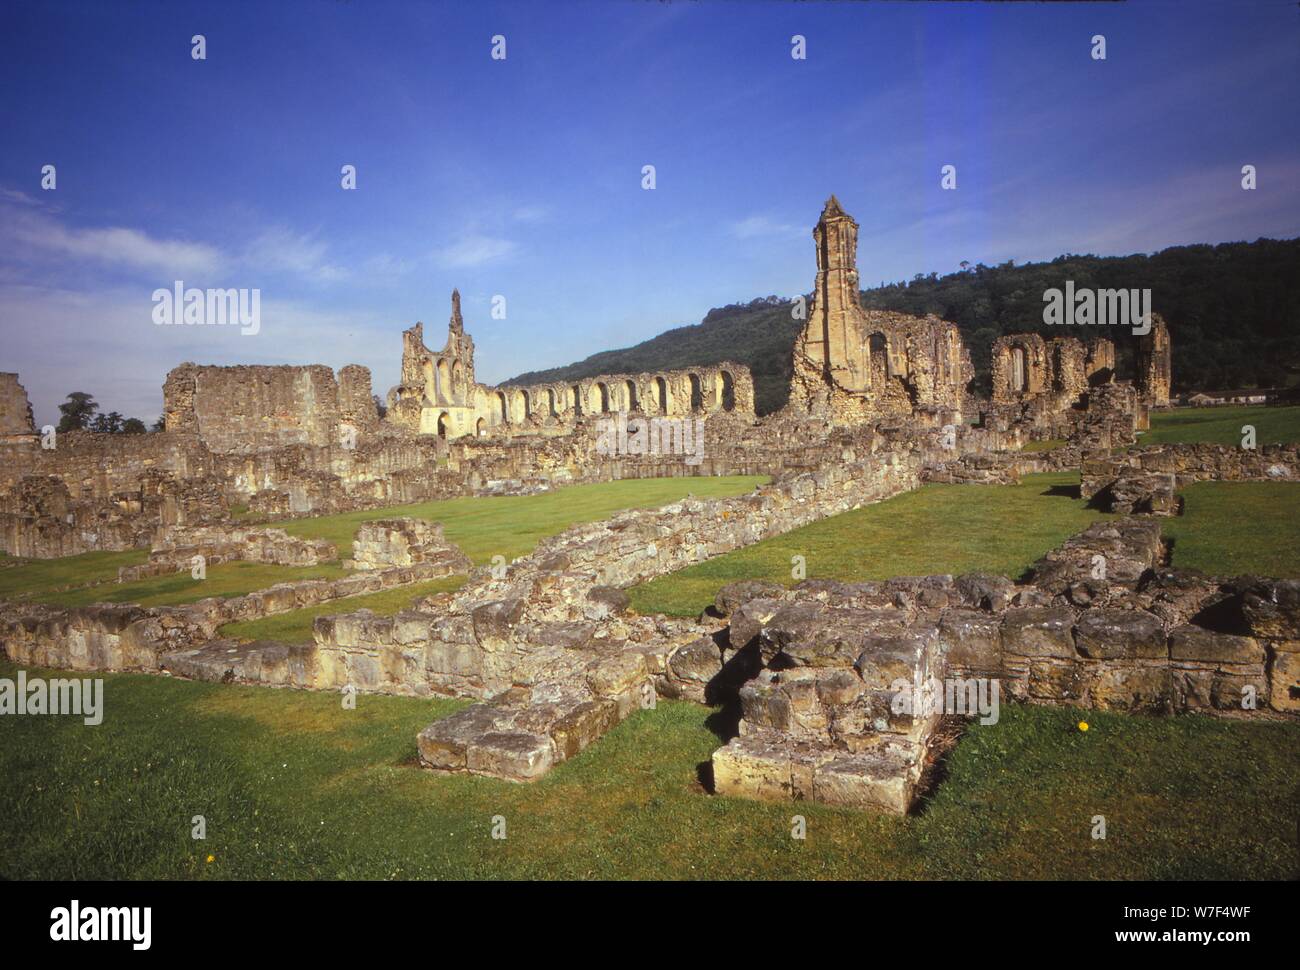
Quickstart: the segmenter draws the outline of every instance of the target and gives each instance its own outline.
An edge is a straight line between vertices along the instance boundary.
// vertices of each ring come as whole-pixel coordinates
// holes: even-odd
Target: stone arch
[[[669,411],[669,389],[666,379],[662,376],[655,376],[654,382],[657,410],[662,414],[667,414]]]
[[[476,423],[475,430],[476,428],[476,436],[481,437],[486,436],[487,432],[485,419],[479,418]]]
[[[629,411],[636,411],[640,408],[638,397],[636,384],[634,380],[630,379],[626,381],[626,409]]]
[[[464,368],[460,361],[456,361],[452,367],[451,384],[451,391],[455,401],[460,402],[464,400],[465,391],[464,382]]]
[[[704,406],[704,400],[702,384],[699,374],[691,373],[688,375],[689,387],[689,405],[692,412],[703,410]]]
[[[496,391],[497,405],[497,409],[501,425],[510,423],[509,407],[506,395],[504,391]]]
[[[529,413],[529,399],[527,391],[523,390],[519,390],[513,395],[512,410],[512,419],[517,422],[521,423],[527,420]]]
[[[581,417],[584,412],[582,401],[582,391],[580,385],[576,384],[570,388],[572,408],[576,417]]]
[[[733,375],[729,372],[724,370],[719,373],[720,381],[720,405],[724,411],[733,411],[736,405],[735,394],[735,381]]]
[[[594,389],[598,398],[599,408],[600,413],[608,413],[611,409],[610,394],[608,386],[603,382],[597,382]]]
[[[552,417],[557,415],[556,393],[554,388],[547,387],[546,391],[548,415]]]
[[[438,415],[437,422],[437,435],[441,438],[447,438],[449,433],[450,425],[450,417],[448,412],[443,411]]]

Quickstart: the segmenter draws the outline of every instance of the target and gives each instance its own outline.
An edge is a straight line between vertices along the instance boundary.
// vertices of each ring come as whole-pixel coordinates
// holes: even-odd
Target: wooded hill
[[[1127,327],[1048,327],[1042,320],[1044,292],[1073,280],[1076,289],[1150,288],[1153,309],[1167,320],[1172,336],[1174,391],[1294,385],[1300,377],[1300,239],[1174,247],[1151,254],[1110,257],[1064,255],[1046,263],[973,265],[949,275],[918,275],[910,281],[884,285],[862,292],[862,306],[922,315],[931,313],[958,324],[976,369],[975,390],[988,394],[990,347],[1000,335],[1030,331],[1050,336],[1074,335],[1086,340],[1103,333],[1116,342],[1121,376],[1130,368],[1135,339]],[[760,415],[781,408],[788,398],[792,346],[803,322],[792,318],[792,299],[772,296],[710,310],[701,323],[672,329],[633,347],[602,352],[567,366],[521,374],[506,383],[523,384],[574,380],[606,373],[633,373],[704,366],[730,359],[749,366],[754,376],[756,405]]]

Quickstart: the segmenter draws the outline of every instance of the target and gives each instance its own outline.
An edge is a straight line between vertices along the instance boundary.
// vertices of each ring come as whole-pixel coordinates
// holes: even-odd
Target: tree
[[[382,420],[384,419],[387,413],[387,408],[383,401],[378,394],[372,395],[378,417]]]
[[[125,434],[141,434],[146,433],[146,427],[143,421],[137,418],[133,418],[126,419],[121,428],[121,432]]]
[[[90,425],[90,430],[97,433],[117,434],[123,430],[123,419],[119,412],[114,411],[107,413],[101,413],[94,418]]]
[[[78,391],[69,394],[65,403],[58,405],[62,416],[56,430],[60,433],[85,429],[91,422],[99,407],[93,396],[87,393]]]
[[[149,432],[160,432],[165,431],[165,421],[164,417],[160,415],[156,420],[149,428]]]

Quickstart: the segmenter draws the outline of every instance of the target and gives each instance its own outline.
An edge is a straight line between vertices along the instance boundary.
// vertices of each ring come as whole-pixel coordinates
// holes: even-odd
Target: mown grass
[[[1296,875],[1296,779],[1300,772],[1300,724],[1229,721],[1193,716],[1164,719],[1004,705],[998,725],[971,728],[949,758],[947,778],[917,816],[896,818],[806,804],[767,804],[709,796],[700,785],[700,770],[721,741],[709,727],[714,711],[688,703],[662,702],[657,710],[639,712],[578,757],[529,786],[466,776],[440,777],[414,767],[415,735],[425,724],[462,706],[460,702],[362,696],[351,712],[332,694],[204,684],[137,675],[106,676],[104,723],[93,729],[70,717],[0,717],[0,876],[10,878],[103,879],[400,879],[617,878],[656,879],[1138,878],[1281,879]],[[807,817],[807,840],[791,839],[791,816]],[[206,816],[207,840],[191,839],[192,816]],[[1096,814],[1108,820],[1105,841],[1090,838]],[[505,817],[507,839],[491,839],[493,816]],[[1082,715],[1091,723],[1085,735],[1074,726]]]
[[[1255,428],[1257,445],[1300,442],[1300,407],[1225,406],[1205,408],[1186,408],[1152,412],[1150,429],[1139,436],[1139,445],[1178,443],[1211,443],[1235,446],[1242,445],[1242,426],[1249,424]]]
[[[220,635],[240,639],[274,640],[291,643],[309,643],[313,641],[312,628],[316,617],[368,609],[379,615],[392,615],[410,607],[415,600],[429,595],[456,590],[465,583],[468,577],[460,574],[423,583],[328,601],[314,606],[272,615],[257,620],[232,623],[219,628]]]
[[[35,594],[68,587],[115,581],[119,567],[143,563],[148,557],[148,550],[130,550],[119,552],[94,552],[54,559],[23,559],[6,557],[4,568],[0,568],[0,600],[26,599]]]
[[[1021,453],[1031,453],[1044,452],[1054,450],[1063,446],[1067,443],[1064,439],[1045,439],[1043,440],[1032,440],[1025,443],[1021,448]]]
[[[727,497],[746,493],[769,479],[762,475],[624,480],[567,487],[531,496],[468,497],[273,523],[293,535],[327,539],[336,545],[342,558],[350,557],[352,539],[361,522],[409,515],[443,523],[445,536],[460,547],[476,564],[487,564],[498,554],[509,560],[530,553],[539,541],[574,525],[601,520],[625,509],[658,507],[691,495],[701,498]]]
[[[1028,475],[1016,486],[933,485],[809,525],[634,587],[630,592],[634,608],[643,613],[697,615],[712,602],[718,588],[734,580],[760,578],[793,585],[792,557],[804,556],[807,577],[851,581],[917,575],[987,571],[1018,577],[1040,556],[1103,515],[1078,498],[1079,475],[1067,472]]]
[[[459,545],[476,564],[486,564],[498,553],[508,560],[530,553],[540,539],[562,532],[571,525],[603,519],[623,509],[657,507],[688,496],[717,497],[744,494],[768,479],[760,476],[735,476],[633,480],[573,486],[530,497],[471,497],[272,523],[294,535],[329,539],[338,547],[341,559],[350,557],[353,534],[362,521],[401,516],[414,516],[444,523],[446,537]],[[348,574],[338,562],[305,568],[243,562],[208,567],[204,580],[193,579],[189,570],[120,584],[114,583],[119,566],[145,562],[149,553],[143,549],[124,552],[95,553],[49,560],[30,560],[0,569],[0,597],[77,606],[98,602],[137,603],[147,606],[176,605],[214,596],[234,597],[279,583],[308,579],[334,579]]]
[[[1199,569],[1211,575],[1231,576],[1249,573],[1277,578],[1300,578],[1300,483],[1276,482],[1200,482],[1183,489],[1184,515],[1161,520],[1164,535],[1173,542],[1171,562],[1178,567]]]

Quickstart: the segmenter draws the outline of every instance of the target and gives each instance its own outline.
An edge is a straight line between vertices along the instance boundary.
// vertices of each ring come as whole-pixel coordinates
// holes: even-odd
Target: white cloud
[[[454,243],[436,250],[434,255],[440,265],[446,268],[472,268],[507,259],[516,253],[518,246],[513,241],[479,235],[471,234],[462,237]]]
[[[244,261],[252,268],[262,268],[293,273],[317,282],[333,282],[350,277],[350,270],[327,260],[328,247],[325,243],[307,234],[297,233],[284,227],[273,227],[262,232],[249,246],[244,254]]]
[[[738,222],[732,223],[730,229],[731,235],[738,239],[748,239],[778,237],[789,237],[802,234],[806,231],[806,227],[776,222],[764,215],[754,215]]]
[[[220,271],[226,260],[217,248],[206,244],[173,239],[159,239],[139,230],[123,227],[72,229],[51,218],[37,213],[13,213],[5,232],[10,245],[64,257],[89,260],[103,264],[162,273],[181,279],[185,274],[212,274]]]

